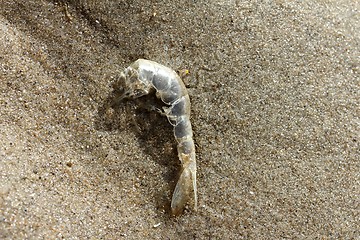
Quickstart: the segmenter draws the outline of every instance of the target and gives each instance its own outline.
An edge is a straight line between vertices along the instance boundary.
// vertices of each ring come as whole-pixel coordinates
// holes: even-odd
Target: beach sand
[[[359,239],[360,203],[360,3],[351,0],[337,1],[204,1],[104,1],[86,0],[80,1],[2,0],[0,7],[0,239],[316,239]],[[111,108],[107,107],[115,95],[120,72],[138,58],[151,59],[180,72],[190,71],[183,78],[192,102],[192,119],[198,166],[198,212],[193,211],[191,204],[180,217],[170,217],[169,206],[180,168],[172,127],[163,116],[147,110],[146,105],[150,98],[122,102]]]

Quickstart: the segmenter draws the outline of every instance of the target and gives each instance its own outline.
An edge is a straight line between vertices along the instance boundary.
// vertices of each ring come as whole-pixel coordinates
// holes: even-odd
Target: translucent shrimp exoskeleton
[[[157,97],[161,99],[166,105],[163,109],[170,123],[174,128],[174,135],[178,145],[178,155],[182,165],[181,173],[173,194],[171,205],[172,214],[177,215],[181,213],[189,200],[191,194],[193,191],[194,203],[194,209],[197,209],[196,165],[195,150],[192,128],[190,120],[190,100],[185,85],[175,71],[167,67],[152,61],[143,59],[138,59],[121,73],[121,77],[124,81],[124,95],[120,98],[137,98],[149,93],[151,89],[155,89]]]

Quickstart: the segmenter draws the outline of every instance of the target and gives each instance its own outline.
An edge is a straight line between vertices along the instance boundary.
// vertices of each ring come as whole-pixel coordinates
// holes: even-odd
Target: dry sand
[[[0,239],[292,239],[360,239],[360,192],[360,4],[357,0],[331,1],[206,1],[96,1],[1,0],[0,8]],[[169,204],[180,166],[171,127],[165,118],[145,109],[137,102],[124,102],[112,109],[105,109],[114,94],[112,86],[123,69],[138,58],[152,59],[179,71],[187,69],[191,72],[184,77],[192,102],[192,120],[197,148],[199,210],[195,213],[189,207],[181,217],[174,218],[169,216]]]

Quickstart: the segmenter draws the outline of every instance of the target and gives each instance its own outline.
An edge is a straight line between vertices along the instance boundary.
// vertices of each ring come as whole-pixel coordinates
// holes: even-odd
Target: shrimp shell
[[[120,99],[127,98],[137,98],[149,94],[151,90],[155,89],[157,97],[161,99],[167,106],[163,108],[163,113],[174,128],[174,134],[177,144],[178,156],[181,162],[182,167],[180,176],[177,183],[172,197],[171,206],[172,215],[179,215],[183,210],[190,197],[192,191],[194,195],[194,209],[197,210],[196,166],[195,149],[192,128],[190,120],[190,100],[185,85],[175,71],[167,67],[152,61],[143,59],[139,59],[128,67],[121,73],[120,77],[124,82],[124,92]]]

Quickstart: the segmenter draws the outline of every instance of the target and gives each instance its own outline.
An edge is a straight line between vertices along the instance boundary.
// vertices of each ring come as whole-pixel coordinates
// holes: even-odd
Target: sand
[[[2,0],[0,7],[0,239],[316,239],[360,239],[360,233],[360,72],[360,4],[356,0],[330,1],[205,1],[106,1],[84,0],[80,1]],[[133,102],[125,101],[112,108],[106,108],[117,92],[114,88],[123,69],[138,58],[151,59],[181,72],[190,71],[183,77],[192,102],[192,121],[197,152],[199,209],[195,213],[190,205],[180,217],[170,217],[169,210],[171,195],[176,183],[180,166],[171,127],[164,117],[147,109],[148,98]]]

